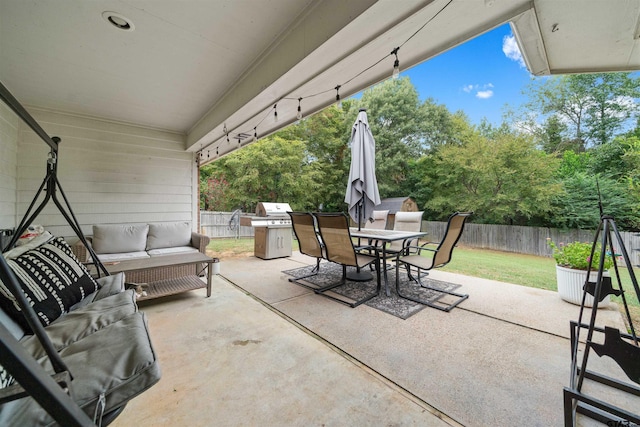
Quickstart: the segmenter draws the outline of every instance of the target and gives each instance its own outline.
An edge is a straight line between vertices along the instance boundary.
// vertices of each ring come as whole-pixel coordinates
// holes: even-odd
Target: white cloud
[[[488,83],[484,85],[483,88],[483,89],[492,88],[495,86],[491,83]]]
[[[476,93],[476,97],[482,99],[487,99],[493,96],[493,94],[494,94],[492,90],[482,90],[484,91],[479,91]]]
[[[466,85],[461,89],[465,92],[469,93],[473,91],[475,87],[474,85],[468,84],[470,85]]]
[[[506,57],[517,62],[522,68],[526,68],[526,65],[524,61],[514,36],[505,36],[503,39],[503,44],[502,49]]]

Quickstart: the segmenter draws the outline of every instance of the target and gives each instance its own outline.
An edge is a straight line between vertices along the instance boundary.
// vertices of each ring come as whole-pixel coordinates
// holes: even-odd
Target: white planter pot
[[[214,259],[212,265],[211,263],[212,269],[212,274],[217,275],[221,274],[220,273],[220,263],[219,259],[215,258]]]
[[[576,305],[581,305],[583,294],[583,288],[588,271],[571,269],[559,266],[556,266],[558,292],[563,300]],[[594,298],[588,293],[585,300],[585,307],[592,307],[594,303]],[[603,301],[598,303],[598,307],[607,307],[610,301],[610,297],[608,294]],[[590,271],[589,282],[596,282],[597,278],[597,271]],[[610,275],[606,270],[602,275],[607,276]]]

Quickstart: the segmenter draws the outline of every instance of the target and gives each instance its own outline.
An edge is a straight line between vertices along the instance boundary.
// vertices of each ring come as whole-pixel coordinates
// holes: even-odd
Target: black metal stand
[[[633,325],[615,257],[613,255],[613,265],[618,288],[614,289],[611,281],[603,277],[604,265],[606,255],[620,253],[623,257],[636,295],[640,298],[640,290],[628,254],[621,236],[612,217],[603,215],[593,242],[590,259],[593,259],[600,237],[601,239],[600,256],[596,283],[590,283],[588,276],[585,282],[578,322],[571,322],[571,369],[570,386],[564,388],[564,426],[574,426],[578,412],[608,425],[640,425],[640,415],[633,413],[626,409],[590,396],[582,391],[585,379],[619,390],[630,395],[640,397],[640,348],[637,335]],[[598,305],[606,296],[612,294],[621,296],[631,333],[623,333],[612,327],[599,328],[595,326]],[[633,383],[609,377],[587,369],[588,359],[592,349],[598,357],[608,356],[614,360]],[[595,298],[588,324],[582,323],[587,292]],[[580,361],[579,348],[580,332],[583,328],[587,331],[586,343]],[[613,233],[616,240],[617,250],[614,249]],[[640,408],[640,400],[632,407]],[[594,341],[594,334],[600,338],[598,342]]]
[[[3,257],[0,254],[0,279],[14,296],[32,332],[36,335],[46,354],[56,374],[52,377],[28,354],[4,326],[0,325],[0,362],[19,383],[19,387],[12,388],[1,396],[0,402],[4,403],[27,394],[33,397],[60,425],[79,426],[95,425],[69,395],[70,382],[73,378],[67,367],[53,345],[32,307],[27,300],[18,281]],[[107,271],[88,244],[62,190],[57,179],[57,155],[60,138],[54,137],[50,138],[46,133],[4,86],[0,82],[0,98],[49,145],[51,149],[47,165],[47,174],[20,223],[10,242],[3,251],[13,247],[19,238],[43,209],[50,199],[52,199],[75,233],[87,248],[98,271],[108,275]],[[42,191],[46,192],[44,199],[31,215],[32,210]],[[66,208],[59,201],[56,194],[57,187],[62,195]]]

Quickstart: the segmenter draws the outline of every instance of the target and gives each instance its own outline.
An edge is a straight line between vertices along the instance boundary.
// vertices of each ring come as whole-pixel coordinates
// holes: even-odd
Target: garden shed
[[[376,206],[375,210],[389,210],[387,221],[387,229],[392,229],[394,224],[395,216],[396,212],[402,211],[405,212],[417,212],[418,208],[417,204],[412,198],[404,196],[406,197],[400,197],[388,198],[382,199],[380,205]]]

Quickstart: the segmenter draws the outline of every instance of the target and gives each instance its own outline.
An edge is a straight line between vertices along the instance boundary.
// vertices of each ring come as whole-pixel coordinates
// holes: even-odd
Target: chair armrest
[[[191,237],[191,246],[192,246],[197,249],[202,253],[206,253],[206,248],[208,245],[210,241],[209,237],[203,234],[192,232]]]
[[[413,249],[415,253],[419,254],[424,250],[436,253],[437,251],[438,250],[430,248],[424,246],[429,245],[436,245],[439,243],[433,242],[426,242],[419,246],[408,246],[404,248],[405,250],[410,251]]]
[[[87,249],[80,239],[71,246],[72,251],[81,263],[89,263],[89,253]],[[91,248],[91,237],[85,237],[87,243]]]

